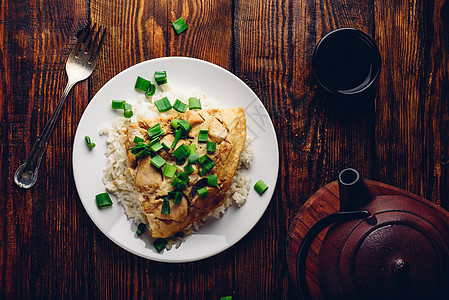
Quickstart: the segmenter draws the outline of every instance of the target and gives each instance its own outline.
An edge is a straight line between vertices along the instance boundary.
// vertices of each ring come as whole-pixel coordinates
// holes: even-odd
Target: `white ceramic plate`
[[[276,135],[270,117],[256,94],[240,79],[223,68],[201,60],[182,57],[167,57],[142,62],[121,72],[104,85],[93,98],[87,107],[78,126],[73,145],[73,170],[76,187],[80,198],[89,216],[100,230],[110,239],[121,247],[139,256],[157,261],[179,263],[199,260],[215,255],[234,245],[252,229],[264,213],[271,199],[276,185],[279,163],[278,145]],[[102,181],[102,176],[106,163],[106,137],[98,134],[104,123],[110,124],[119,114],[111,108],[111,100],[116,99],[125,99],[132,104],[141,94],[133,88],[138,75],[153,80],[154,70],[166,70],[169,84],[176,87],[200,89],[220,107],[244,107],[247,118],[247,135],[251,138],[254,151],[253,161],[247,173],[252,177],[252,186],[261,178],[270,188],[260,197],[252,187],[245,204],[239,208],[231,206],[219,221],[212,217],[195,233],[189,236],[178,249],[164,250],[158,254],[152,244],[153,239],[143,235],[139,237],[135,234],[136,226],[132,221],[127,219],[122,208],[111,194],[114,203],[111,207],[99,210],[96,205],[95,195],[106,191]],[[90,136],[97,146],[91,150],[86,145],[84,136]]]

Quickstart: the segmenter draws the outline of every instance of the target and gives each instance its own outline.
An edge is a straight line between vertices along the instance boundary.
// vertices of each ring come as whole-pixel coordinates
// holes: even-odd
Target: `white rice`
[[[152,97],[140,96],[133,105],[133,116],[130,120],[123,117],[118,118],[111,124],[106,124],[100,131],[100,135],[107,135],[107,148],[105,152],[107,159],[107,164],[103,176],[103,182],[107,191],[115,195],[124,209],[126,216],[137,224],[143,223],[148,224],[145,214],[141,210],[139,200],[134,188],[134,183],[129,168],[125,146],[126,136],[126,129],[130,123],[135,122],[139,119],[153,118],[159,115],[167,115],[173,113],[173,110],[165,114],[158,111],[153,102],[164,97],[168,97],[172,105],[177,98],[187,104],[190,97],[196,97],[200,99],[203,109],[208,109],[216,107],[211,99],[208,99],[206,95],[197,89],[177,89],[166,84],[159,87],[161,89]],[[249,137],[241,154],[237,170],[228,189],[224,203],[201,220],[190,225],[184,230],[184,237],[176,239],[175,238],[169,239],[166,248],[169,250],[174,243],[177,249],[185,237],[199,229],[206,219],[211,215],[218,219],[225,213],[226,209],[232,205],[242,206],[246,201],[251,185],[251,177],[246,175],[246,170],[250,166],[253,154],[253,150],[250,144]]]

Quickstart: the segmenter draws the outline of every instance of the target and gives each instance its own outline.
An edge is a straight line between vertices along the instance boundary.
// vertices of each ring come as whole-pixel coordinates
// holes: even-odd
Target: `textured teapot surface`
[[[346,169],[340,173],[339,183],[341,207],[340,211],[351,210],[367,210],[371,215],[363,219],[353,220],[332,226],[328,231],[320,249],[319,260],[319,280],[325,297],[329,299],[440,299],[440,295],[446,295],[443,299],[447,299],[449,292],[449,214],[443,214],[442,210],[431,204],[402,196],[388,195],[373,197],[356,170]]]

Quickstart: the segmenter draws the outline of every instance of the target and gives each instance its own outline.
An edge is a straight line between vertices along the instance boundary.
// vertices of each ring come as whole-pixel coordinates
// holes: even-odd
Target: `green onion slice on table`
[[[188,27],[183,17],[179,17],[173,24],[173,27],[175,31],[178,35],[186,30]]]

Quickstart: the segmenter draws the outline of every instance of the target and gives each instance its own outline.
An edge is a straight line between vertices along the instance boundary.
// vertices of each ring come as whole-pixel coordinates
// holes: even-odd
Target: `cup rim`
[[[359,94],[363,92],[372,86],[372,85],[378,77],[381,71],[382,61],[379,49],[373,38],[364,32],[358,29],[349,27],[343,27],[331,31],[324,36],[320,40],[316,45],[313,52],[312,59],[312,70],[314,75],[320,86],[330,93],[336,95],[354,95]],[[378,67],[374,75],[370,80],[363,88],[353,91],[348,92],[340,90],[330,88],[324,84],[317,71],[316,60],[316,54],[323,42],[331,36],[345,31],[354,33],[362,37],[365,42],[368,42],[374,51],[374,58],[378,63]]]

